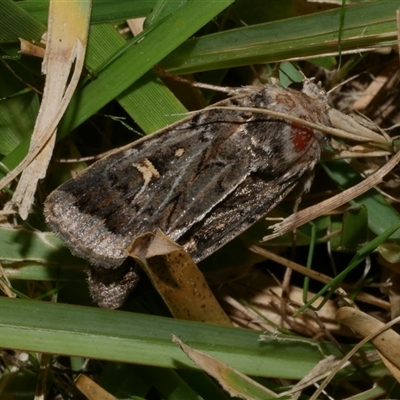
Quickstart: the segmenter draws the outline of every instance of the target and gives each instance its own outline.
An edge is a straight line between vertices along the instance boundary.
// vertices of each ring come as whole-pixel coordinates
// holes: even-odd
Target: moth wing
[[[243,182],[250,173],[251,155],[244,153],[242,163],[245,167],[238,168],[237,155],[245,144],[247,138],[233,139],[241,135],[241,127],[245,119],[241,113],[233,112],[226,123],[226,115],[216,110],[210,119],[210,111],[205,117],[201,112],[197,117],[175,127],[138,141],[124,150],[115,153],[97,162],[76,177],[67,182],[51,193],[46,201],[45,210],[47,222],[77,256],[89,259],[91,263],[108,268],[118,267],[126,257],[124,250],[136,236],[159,228],[176,240]]]
[[[285,198],[289,192],[299,183],[299,179],[305,174],[309,174],[307,169],[300,170],[294,171],[288,170],[283,176],[279,176],[272,180],[258,174],[252,174],[232,193],[221,203],[215,206],[212,213],[204,218],[201,224],[194,225],[181,239],[179,242],[191,255],[196,262],[200,261],[208,256],[230,241],[250,227],[264,216]]]
[[[319,157],[323,140],[323,134],[300,128],[292,129],[290,123],[247,111],[210,110],[206,110],[100,160],[75,178],[61,186],[47,198],[45,210],[47,221],[75,254],[105,268],[117,268],[126,258],[124,250],[136,236],[159,228],[179,243],[183,244],[196,260],[200,260],[242,232],[276,205],[293,187],[301,176],[312,168]],[[301,93],[276,87],[268,87],[218,103],[221,106],[246,106],[273,109],[282,104],[278,110],[302,117],[307,114],[314,122],[324,122],[324,116],[310,98]]]

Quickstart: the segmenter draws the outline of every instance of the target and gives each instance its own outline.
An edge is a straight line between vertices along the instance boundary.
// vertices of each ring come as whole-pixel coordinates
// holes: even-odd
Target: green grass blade
[[[267,376],[294,379],[298,379],[306,375],[323,357],[318,348],[322,347],[324,352],[331,354],[338,354],[337,350],[329,343],[321,343],[303,339],[299,341],[270,338],[259,341],[259,333],[249,330],[219,326],[126,312],[35,301],[0,298],[0,347],[84,357],[172,368],[193,366],[190,361],[171,340],[171,335],[174,334],[196,349],[211,355],[246,374],[257,376]]]
[[[177,120],[177,115],[181,115],[187,111],[166,86],[156,77],[154,72],[149,71],[140,78],[117,98],[121,105],[138,125],[147,133],[153,132]],[[86,64],[89,69],[93,71],[125,45],[125,41],[114,28],[109,24],[96,25],[91,27],[90,38],[86,60]],[[120,72],[121,78],[126,75],[131,75],[130,69]]]
[[[67,265],[76,265],[80,259],[73,257],[69,251],[65,247],[60,239],[50,232],[42,232],[2,227],[0,229],[0,245],[1,249],[0,260],[5,261],[32,261],[58,264],[60,259]]]
[[[91,23],[96,24],[146,16],[152,9],[157,0],[134,0],[117,0],[111,1],[97,0],[93,0]],[[19,7],[24,10],[41,23],[46,24],[48,17],[49,0],[26,0],[18,3]]]
[[[165,69],[178,74],[190,73],[218,68],[226,68],[254,63],[264,63],[301,58],[320,57],[333,54],[338,54],[338,36],[340,24],[340,9],[334,9],[329,11],[293,18],[234,29],[189,40],[184,43],[164,59],[160,65]],[[395,14],[399,4],[394,1],[379,1],[381,2],[365,3],[346,8],[345,23],[342,30],[341,45],[342,54],[348,51],[358,52],[360,47],[395,45],[397,39]]]
[[[39,102],[38,95],[31,90],[24,91],[24,85],[18,80],[15,77],[2,62],[0,65],[0,130],[1,134],[0,147],[0,155],[5,155],[11,152],[15,148],[24,140],[29,140],[39,108]],[[18,74],[29,80],[29,73],[18,67]],[[14,118],[18,115],[23,115],[25,118]]]
[[[43,33],[44,25],[40,23],[28,13],[19,7],[19,4],[11,0],[1,0],[0,27],[0,43],[14,42],[18,41],[18,37],[20,37],[32,40],[40,40],[40,38]]]
[[[400,229],[400,220],[397,223],[393,225],[380,235],[375,238],[358,250],[355,255],[350,262],[348,266],[319,291],[315,296],[297,311],[297,313],[301,313],[326,292],[331,289],[328,299],[333,293],[333,292],[353,269],[358,265],[378,247],[391,237],[392,235]]]
[[[195,0],[186,4],[169,17],[134,39],[133,45],[128,48],[92,82],[78,93],[72,100],[59,126],[59,137],[62,137],[79,125],[111,100],[119,95],[170,52],[230,4],[231,0],[201,2],[200,0]],[[127,76],[125,72],[130,69],[135,64],[134,70]]]

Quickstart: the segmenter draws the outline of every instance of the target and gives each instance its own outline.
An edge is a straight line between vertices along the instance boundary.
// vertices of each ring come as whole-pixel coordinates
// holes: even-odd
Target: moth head
[[[316,84],[317,83],[314,83],[315,78],[310,78],[312,79],[305,79],[302,84],[303,85],[302,90],[303,93],[312,98],[324,109],[328,109],[328,97],[325,90],[322,87],[322,85],[320,81]]]

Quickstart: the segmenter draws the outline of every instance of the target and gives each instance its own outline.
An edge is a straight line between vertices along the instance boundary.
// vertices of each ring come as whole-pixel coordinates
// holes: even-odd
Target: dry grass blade
[[[269,399],[279,397],[278,395],[236,370],[235,370],[226,364],[202,352],[196,350],[186,345],[177,337],[173,334],[173,342],[178,345],[193,362],[218,381],[225,390],[233,397],[238,397],[245,400],[255,400],[265,398]]]
[[[312,385],[316,383],[329,374],[330,371],[339,364],[341,360],[333,356],[329,356],[319,362],[312,371],[293,387],[290,391],[282,393],[282,395],[296,395],[298,397],[301,393],[301,391]],[[346,366],[342,364],[342,369]]]
[[[343,113],[331,107],[328,111],[329,118],[332,124],[332,126],[338,129],[341,129],[359,138],[359,142],[363,139],[373,141],[380,144],[384,144],[389,145],[388,140],[384,138],[379,134],[359,124],[355,119],[350,116]],[[351,136],[342,135],[341,137],[346,138],[353,140]]]
[[[371,341],[381,355],[384,362],[388,368],[399,381],[400,374],[400,335],[393,330],[387,328],[387,325],[373,317],[359,310],[348,307],[343,307],[337,311],[336,319],[363,336],[367,337],[371,335],[375,335]],[[382,332],[385,328],[386,330]]]
[[[355,122],[352,118],[334,110],[328,113],[330,118],[334,117],[333,123],[337,126],[343,127],[343,122],[344,120],[346,125],[351,124],[351,130],[347,132],[340,129],[333,128],[319,124],[313,123],[300,118],[275,111],[269,110],[262,110],[254,108],[240,107],[240,111],[247,111],[260,114],[263,114],[290,121],[295,122],[303,126],[320,131],[333,136],[359,142],[375,142],[385,147],[389,147],[390,145],[387,140],[377,133],[363,127]],[[209,107],[210,110],[216,109],[225,110],[238,110],[238,107]],[[339,124],[338,115],[342,116]]]
[[[117,398],[113,396],[88,377],[81,374],[76,378],[75,383],[76,387],[85,395],[88,400],[117,400]]]
[[[41,107],[39,113],[31,139],[29,153],[19,165],[0,181],[0,188],[5,187],[22,172],[22,175],[12,199],[7,208],[10,212],[16,207],[23,220],[27,218],[31,206],[33,202],[38,180],[44,178],[54,145],[57,125],[66,109],[78,83],[83,66],[89,25],[91,4],[90,0],[80,1],[72,1],[66,2],[54,0],[50,3],[47,45],[41,71],[47,76]],[[72,69],[72,78],[69,78]]]
[[[303,266],[286,259],[278,255],[259,246],[252,245],[254,246],[249,246],[249,250],[266,257],[284,266],[322,283],[326,284],[332,282],[332,277],[327,276],[316,271],[311,270]],[[390,310],[391,305],[387,302],[383,300],[361,291],[357,293],[357,300],[374,305],[382,308],[385,310]],[[342,283],[341,286],[343,289],[350,292],[353,289],[348,285]]]
[[[381,182],[385,175],[387,175],[400,161],[400,152],[398,152],[381,168],[356,186],[346,190],[331,198],[313,206],[300,211],[292,215],[281,222],[272,226],[273,234],[264,237],[262,241],[267,241],[280,236],[326,213],[345,204],[353,199],[369,190]]]
[[[352,318],[357,317],[353,328],[362,331],[359,333],[367,335],[364,339],[354,347],[331,372],[318,389],[313,395],[310,400],[316,400],[329,382],[341,367],[343,365],[359,350],[361,346],[371,340],[374,344],[376,339],[379,347],[385,351],[385,355],[389,355],[389,353],[393,348],[388,349],[386,345],[381,346],[379,342],[383,343],[387,338],[393,343],[398,343],[399,337],[394,331],[388,331],[389,328],[399,322],[400,318],[397,318],[386,324],[381,323],[375,319],[360,311],[350,307],[342,307],[338,312],[336,317],[338,321],[349,325],[353,325]],[[392,361],[399,362],[399,354],[397,350],[393,356],[388,357],[389,364],[385,364],[390,367]],[[373,330],[367,325],[373,321]]]

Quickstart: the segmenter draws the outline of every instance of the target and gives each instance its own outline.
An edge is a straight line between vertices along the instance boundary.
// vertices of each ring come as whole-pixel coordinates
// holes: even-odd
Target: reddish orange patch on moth
[[[291,122],[291,139],[296,151],[296,152],[300,153],[306,149],[310,141],[313,140],[313,131],[309,128],[299,124],[295,122]]]

